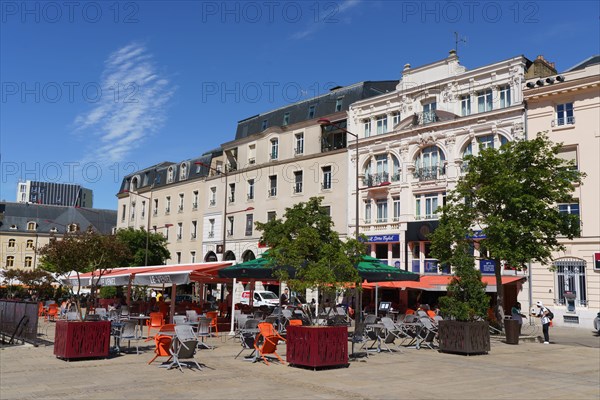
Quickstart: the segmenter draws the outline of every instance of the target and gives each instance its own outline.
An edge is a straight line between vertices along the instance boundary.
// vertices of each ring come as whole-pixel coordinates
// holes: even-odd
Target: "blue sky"
[[[0,200],[15,201],[16,181],[24,179],[77,183],[94,190],[95,207],[116,209],[116,193],[123,175],[162,161],[178,161],[194,157],[233,139],[238,120],[325,92],[330,87],[363,81],[399,79],[403,65],[409,63],[414,67],[446,57],[455,44],[455,32],[467,40],[457,46],[462,65],[473,68],[521,54],[533,60],[539,53],[563,70],[600,51],[600,11],[598,2],[518,1],[446,1],[432,2],[410,1],[204,1],[29,1],[1,1],[0,6],[0,142],[1,164]]]

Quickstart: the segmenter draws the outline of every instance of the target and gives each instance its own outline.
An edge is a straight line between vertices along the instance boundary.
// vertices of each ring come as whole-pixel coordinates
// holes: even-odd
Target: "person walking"
[[[537,305],[538,309],[536,315],[539,319],[540,317],[543,330],[544,340],[544,344],[549,344],[549,331],[550,319],[548,315],[550,311],[545,307],[541,301],[537,301],[536,305]]]

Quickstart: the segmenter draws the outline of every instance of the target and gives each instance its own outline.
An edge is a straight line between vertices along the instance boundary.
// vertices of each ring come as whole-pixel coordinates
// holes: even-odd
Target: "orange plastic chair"
[[[152,363],[156,358],[161,357],[168,357],[167,362],[171,360],[172,356],[169,350],[171,346],[172,338],[171,336],[167,336],[158,334],[154,338],[156,347],[154,351],[155,355],[148,363],[148,365]]]
[[[164,324],[164,316],[162,313],[158,312],[154,312],[149,314],[150,319],[146,321],[146,324],[148,328],[148,332],[147,336],[149,340],[151,338],[150,333],[151,329],[153,329],[160,330],[160,329]]]
[[[274,354],[281,363],[286,364],[276,352],[278,343],[280,340],[286,342],[286,340],[276,331],[271,323],[266,322],[258,323],[259,334],[256,338],[254,344],[255,349],[267,365],[269,365],[266,355]]]
[[[213,329],[213,327],[215,331],[217,336],[219,335],[218,328],[218,312],[216,311],[209,311],[211,312],[206,312],[206,316],[207,318],[211,318],[210,329]]]
[[[298,319],[291,319],[293,320],[289,320],[289,326],[302,326],[302,320]]]
[[[43,302],[39,302],[38,305],[38,317],[46,316],[44,315],[46,314]]]
[[[45,315],[44,318],[45,321],[51,321],[49,320],[55,321],[56,318],[59,314],[59,309],[57,304],[53,303],[48,306],[48,310]]]

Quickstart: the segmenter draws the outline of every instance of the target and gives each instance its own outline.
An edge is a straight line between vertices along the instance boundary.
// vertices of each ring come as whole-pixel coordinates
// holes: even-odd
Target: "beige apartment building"
[[[235,139],[222,145],[220,149],[205,154],[201,157],[180,162],[165,162],[131,174],[124,178],[118,194],[118,228],[147,226],[167,236],[171,255],[170,263],[184,263],[223,260],[247,261],[261,255],[260,232],[255,231],[254,222],[283,216],[286,208],[315,196],[323,196],[323,206],[328,208],[337,230],[343,238],[347,235],[348,219],[347,200],[348,174],[345,127],[348,108],[353,102],[394,90],[397,81],[363,82],[348,86],[332,88],[329,93],[299,102],[242,120],[238,123]],[[328,118],[342,128],[324,127],[317,121],[322,118]]]
[[[19,269],[32,270],[37,268],[39,260],[36,250],[46,245],[53,238],[59,239],[67,232],[85,231],[91,229],[104,234],[110,234],[115,228],[116,211],[108,210],[30,203],[10,202],[1,202],[0,207],[0,269]]]
[[[557,75],[544,78],[535,76],[527,82],[523,92],[526,103],[526,115],[527,131],[530,137],[539,132],[546,132],[553,142],[564,144],[561,154],[564,159],[575,160],[578,169],[588,175],[581,184],[574,188],[575,203],[557,205],[562,212],[579,215],[581,223],[581,233],[579,237],[561,242],[567,249],[563,252],[554,254],[552,265],[532,264],[530,282],[533,302],[540,301],[551,308],[555,316],[553,323],[559,325],[575,325],[592,330],[592,321],[600,310],[600,97],[600,56],[596,55]],[[525,289],[521,296],[523,305],[529,304]]]

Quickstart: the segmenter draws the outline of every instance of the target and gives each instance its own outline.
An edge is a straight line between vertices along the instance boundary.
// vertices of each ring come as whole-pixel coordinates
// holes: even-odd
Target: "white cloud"
[[[152,57],[144,46],[138,43],[131,43],[110,54],[105,63],[105,67],[99,84],[103,93],[97,102],[93,103],[91,109],[75,118],[76,131],[88,136],[90,143],[86,159],[104,164],[123,161],[131,151],[142,144],[147,137],[155,133],[163,126],[166,119],[166,107],[176,88],[157,69]]]
[[[291,35],[292,39],[303,39],[312,35],[325,26],[337,23],[350,23],[350,18],[343,15],[351,9],[360,4],[361,0],[346,0],[342,2],[334,2],[324,3],[326,4],[320,12],[319,16],[303,29]]]

